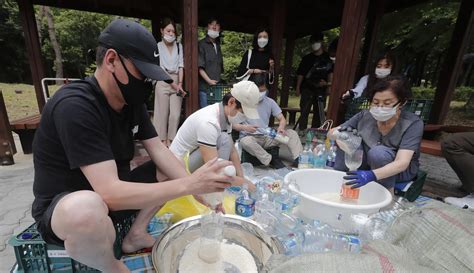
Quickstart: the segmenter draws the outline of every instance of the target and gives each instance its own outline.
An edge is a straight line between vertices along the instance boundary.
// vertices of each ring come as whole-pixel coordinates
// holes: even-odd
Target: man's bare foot
[[[156,240],[149,234],[144,232],[129,232],[124,239],[122,245],[122,251],[125,253],[132,253],[144,248],[148,248],[153,246]]]

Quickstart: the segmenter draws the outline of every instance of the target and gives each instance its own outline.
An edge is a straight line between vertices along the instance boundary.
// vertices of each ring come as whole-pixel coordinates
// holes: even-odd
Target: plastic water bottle
[[[204,194],[202,195],[203,199],[211,206],[211,208],[215,210],[217,206],[223,202],[223,192],[212,192],[214,193],[210,193]],[[236,175],[236,171],[235,166],[231,165],[223,168],[221,174],[223,174],[229,176],[234,176]]]
[[[317,253],[335,251],[344,251],[358,253],[361,247],[360,241],[357,237],[353,236],[321,232],[316,230],[306,230],[304,234],[303,252],[308,253]]]
[[[275,216],[276,212],[276,208],[274,202],[271,201],[269,196],[267,193],[263,193],[261,197],[255,204],[255,212],[252,218],[259,223],[266,232],[270,235],[275,234],[275,230],[278,220]]]
[[[213,263],[217,261],[220,256],[220,251],[222,238],[222,231],[223,219],[220,214],[216,214],[215,212],[212,212],[201,217],[201,231],[200,244],[198,254],[199,258],[204,261],[208,263]]]
[[[333,169],[335,165],[336,157],[337,146],[336,146],[334,141],[332,139],[330,142],[330,146],[327,157],[326,164],[326,168],[329,169]]]
[[[325,167],[327,158],[326,155],[326,148],[324,144],[318,144],[313,150],[313,167],[316,168],[321,168],[321,169]]]
[[[251,198],[249,193],[247,184],[243,184],[243,187],[239,197],[236,199],[235,208],[236,214],[245,217],[250,217],[254,214],[255,208],[255,199]]]
[[[358,129],[354,129],[352,132],[335,130],[334,135],[341,150],[348,154],[351,154],[359,148],[362,142],[362,137],[358,135],[357,130]]]
[[[293,205],[294,201],[293,201],[291,192],[287,189],[283,188],[280,192],[276,197],[275,202],[278,206],[281,212],[290,212],[293,207]]]
[[[299,159],[298,168],[299,169],[305,169],[312,168],[313,166],[312,161],[313,163],[313,153],[312,153],[310,144],[306,144],[304,149],[300,155]]]
[[[289,140],[289,137],[281,134],[275,129],[270,127],[268,127],[263,130],[265,135],[266,135],[279,142],[283,144],[288,144]]]
[[[287,234],[278,236],[277,238],[281,243],[284,249],[285,253],[285,255],[291,256],[295,256],[301,254],[303,247],[304,237],[300,234],[302,233],[289,233]]]

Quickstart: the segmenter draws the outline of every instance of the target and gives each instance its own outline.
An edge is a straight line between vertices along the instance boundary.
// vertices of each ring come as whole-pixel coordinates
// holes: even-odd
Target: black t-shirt
[[[321,79],[328,81],[329,74],[333,72],[333,63],[326,52],[321,53],[323,54],[317,55],[311,53],[303,57],[297,71],[297,75],[302,75],[304,78],[302,84],[302,89],[309,89],[313,90],[322,88],[317,86]]]
[[[269,60],[272,59],[271,53],[268,51],[261,51],[253,49],[252,52],[250,61],[249,65],[249,69],[257,69],[269,71],[270,66],[269,64]],[[243,75],[247,72],[248,55],[249,51],[247,50],[244,54],[242,58],[241,62],[238,68],[238,71],[237,76],[240,76],[239,77]]]
[[[81,171],[79,167],[115,159],[120,180],[128,180],[130,171],[130,163],[134,154],[134,139],[144,140],[158,136],[148,116],[145,104],[137,106],[127,106],[119,113],[113,110],[109,105],[95,78],[91,77],[81,81],[76,81],[64,86],[50,99],[43,110],[41,120],[33,142],[34,167],[35,171],[33,189],[35,197],[32,208],[33,217],[38,220],[47,208],[55,196],[63,192],[72,192],[80,190],[92,190],[91,186]]]

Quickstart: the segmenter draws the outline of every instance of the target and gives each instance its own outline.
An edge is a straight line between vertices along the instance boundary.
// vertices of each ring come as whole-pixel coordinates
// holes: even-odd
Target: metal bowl
[[[231,243],[235,243],[247,249],[253,256],[259,272],[262,270],[272,254],[279,254],[284,252],[280,242],[266,234],[259,224],[249,219],[234,215],[223,215],[224,221],[223,238]],[[178,272],[179,262],[187,245],[200,237],[200,222],[201,216],[195,216],[183,220],[175,224],[168,229],[159,237],[152,250],[152,259],[154,267],[157,273],[173,273]]]

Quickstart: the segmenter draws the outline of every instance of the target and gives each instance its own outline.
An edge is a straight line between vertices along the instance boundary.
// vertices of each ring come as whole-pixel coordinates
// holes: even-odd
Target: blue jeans
[[[207,90],[205,89],[199,89],[199,104],[200,108],[203,108],[207,106],[208,105],[207,98]]]
[[[396,152],[388,147],[382,145],[378,145],[365,152],[364,153],[363,163],[359,169],[365,170],[370,169],[372,170],[380,168],[394,161],[396,156]],[[406,170],[405,170],[400,173],[387,178],[381,179],[376,181],[388,189],[393,188],[396,182],[404,182],[411,181],[417,174],[419,165],[412,161]],[[338,149],[337,152],[335,165],[334,169],[342,171],[349,171],[345,164],[344,158],[345,154],[342,150]]]

